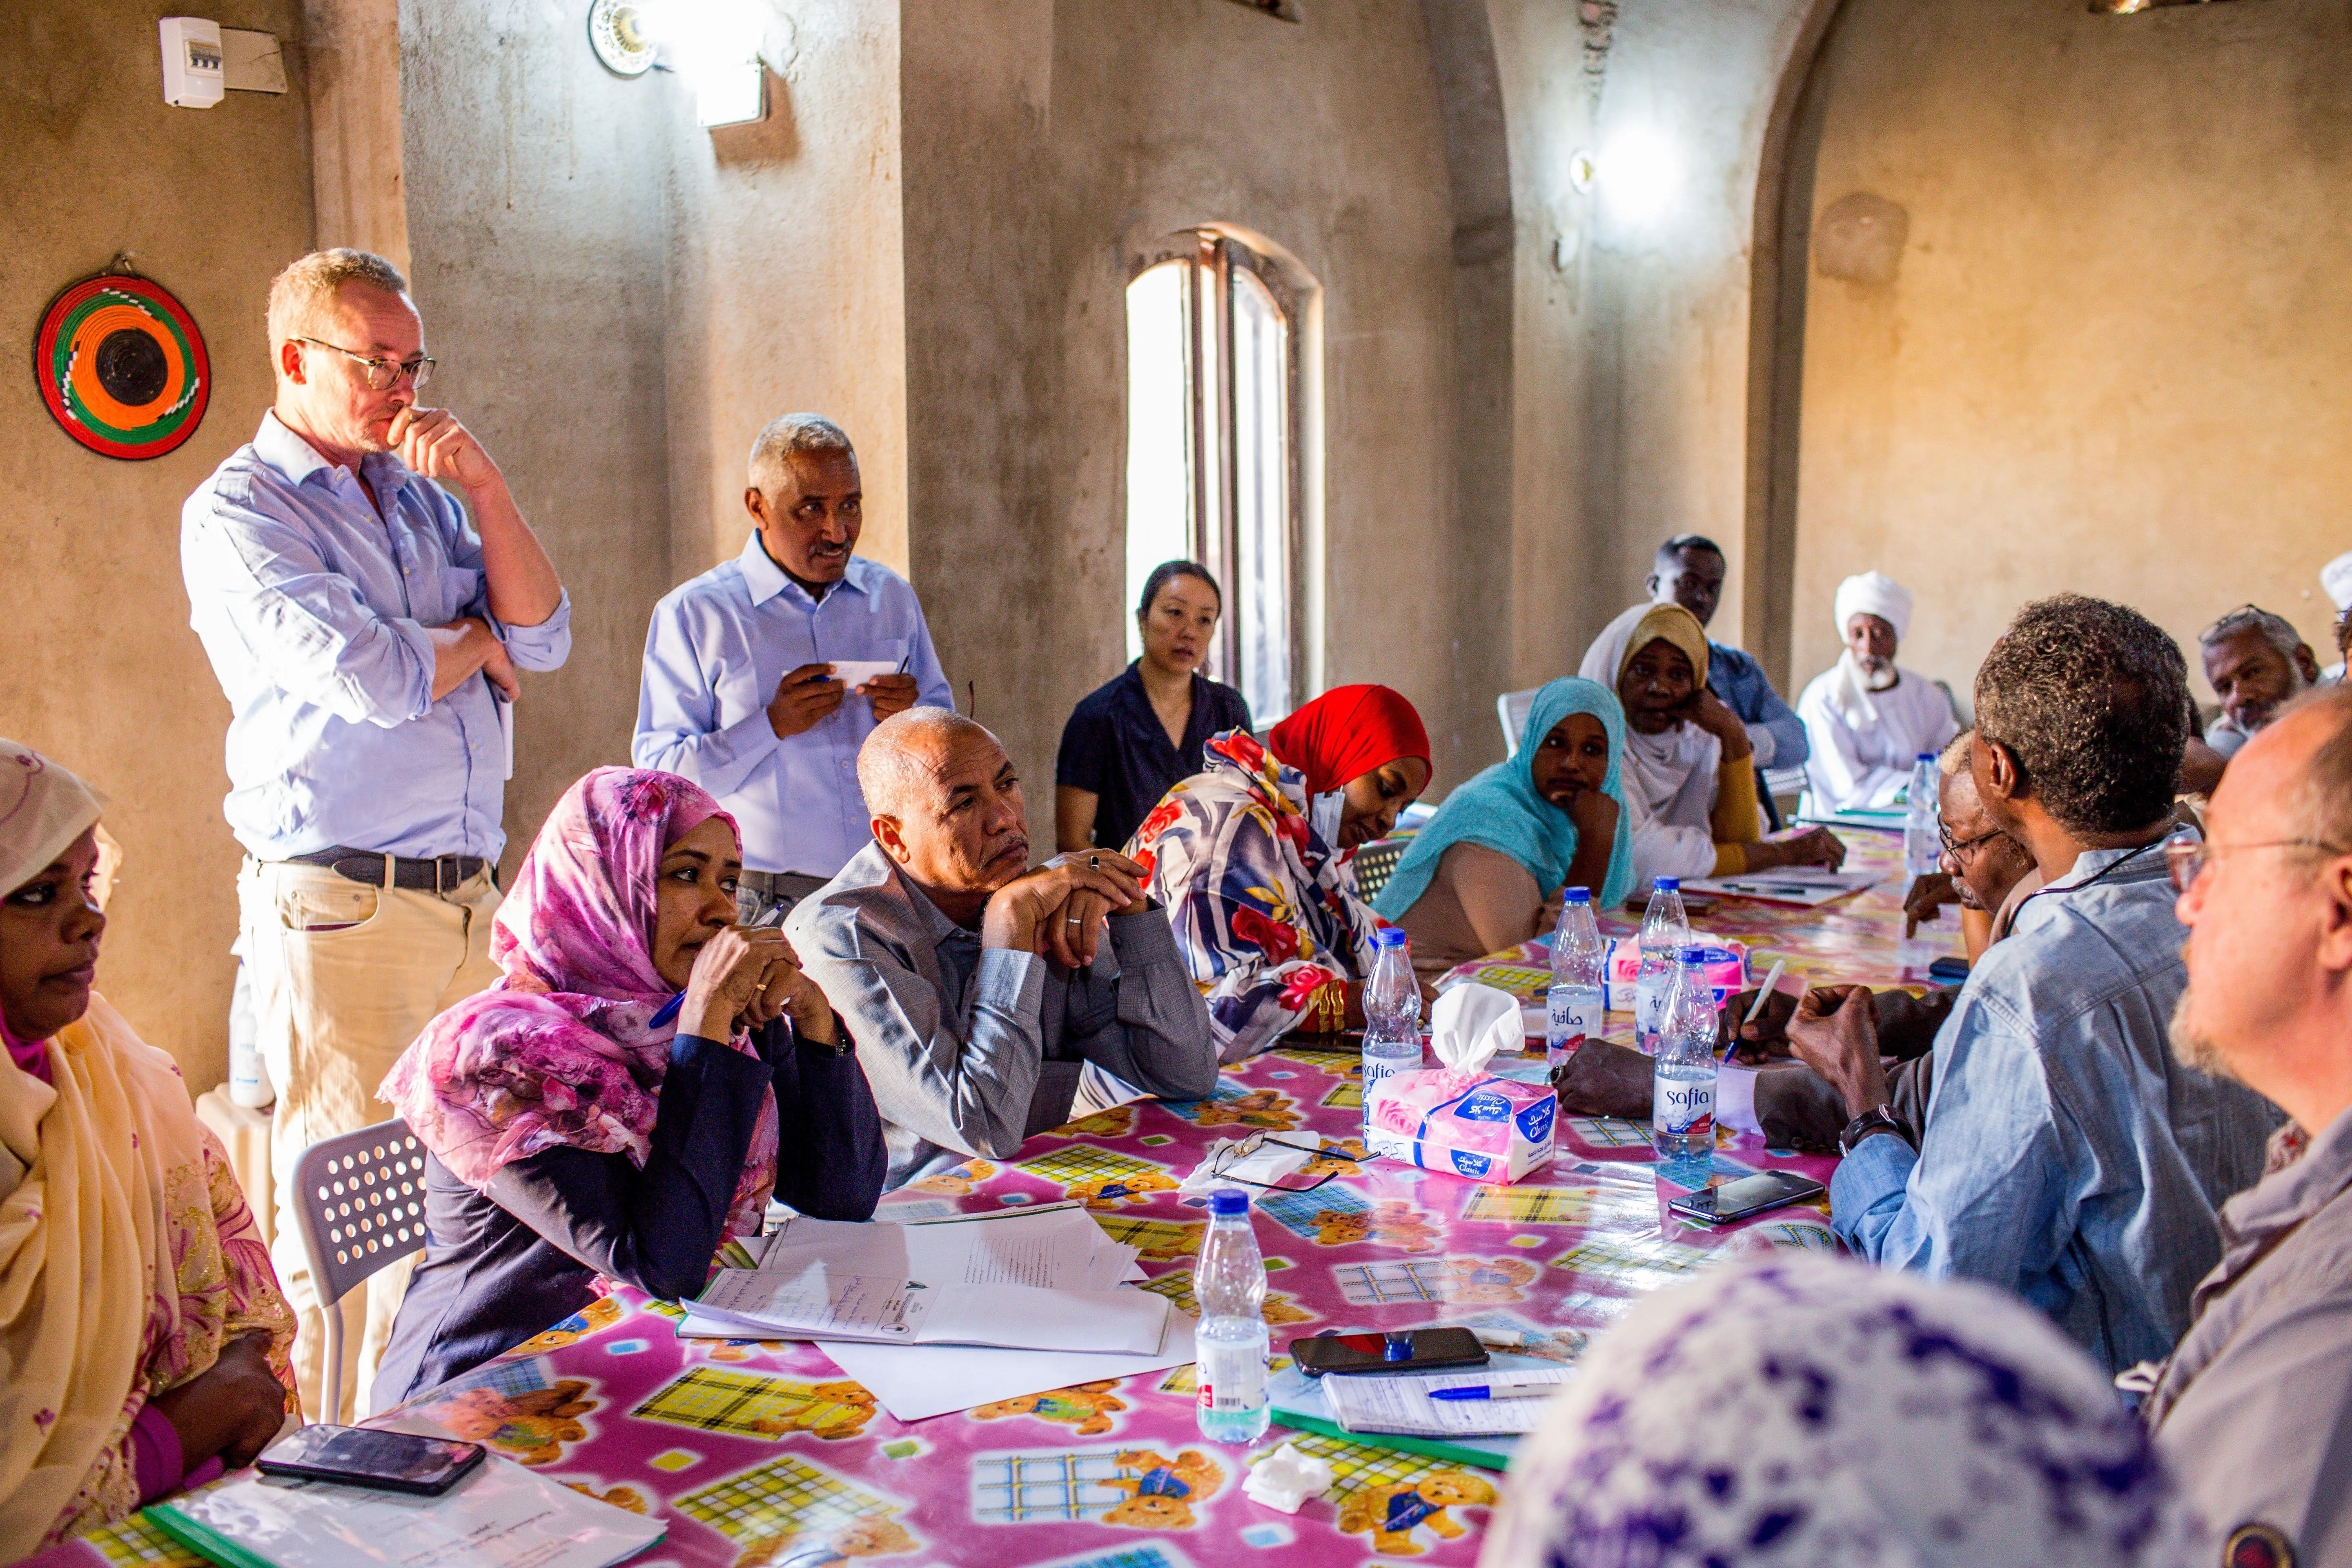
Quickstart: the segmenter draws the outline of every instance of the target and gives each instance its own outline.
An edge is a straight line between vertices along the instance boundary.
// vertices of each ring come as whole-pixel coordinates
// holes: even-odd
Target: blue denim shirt
[[[1708,686],[1750,729],[1760,728],[1771,734],[1774,742],[1769,765],[1775,770],[1801,766],[1810,756],[1810,743],[1803,722],[1774,688],[1758,660],[1741,649],[1710,640]]]
[[[737,819],[747,868],[833,877],[872,837],[856,771],[857,752],[876,724],[870,700],[849,692],[834,713],[789,740],[777,737],[765,710],[784,674],[806,663],[846,660],[903,662],[918,682],[917,704],[953,708],[953,697],[915,592],[903,578],[877,562],[853,554],[839,583],[815,601],[769,557],[755,530],[740,555],[680,585],[656,605],[647,635],[632,757],[637,766],[675,772],[701,784]]]
[[[2113,1371],[2166,1356],[2189,1324],[2192,1289],[2221,1256],[2216,1214],[2221,1201],[2261,1178],[2265,1141],[2281,1114],[2250,1090],[2179,1066],[2168,1047],[2168,1022],[2187,979],[2161,847],[2086,852],[2063,881],[2025,901],[2009,937],[1985,952],[1937,1037],[1935,1079],[1920,1151],[1890,1135],[1867,1138],[1839,1165],[1832,1183],[1834,1228],[1852,1248],[1884,1264],[1979,1279],[2015,1291],[2044,1310],[2093,1357]]]
[[[545,672],[562,666],[570,649],[568,595],[541,626],[507,626],[489,616],[481,546],[455,498],[387,453],[366,456],[360,465],[382,513],[349,468],[332,465],[270,413],[254,437],[190,495],[184,506],[180,549],[192,622],[233,709],[226,742],[228,824],[247,850],[265,861],[341,847],[408,857],[500,855],[507,746],[499,703],[485,676],[469,679],[437,701],[432,696],[435,655],[426,629],[473,615],[491,626],[518,668]]]

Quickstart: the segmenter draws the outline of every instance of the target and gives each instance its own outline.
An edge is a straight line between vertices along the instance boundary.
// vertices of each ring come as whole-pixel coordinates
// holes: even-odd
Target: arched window
[[[1261,728],[1296,707],[1307,669],[1302,565],[1299,406],[1300,312],[1296,290],[1275,260],[1228,235],[1202,229],[1175,237],[1149,253],[1129,289],[1128,605],[1131,607],[1150,569],[1160,562],[1186,555],[1204,562],[1224,585],[1225,611],[1208,672],[1239,688]],[[1139,640],[1130,620],[1129,653],[1139,653]]]

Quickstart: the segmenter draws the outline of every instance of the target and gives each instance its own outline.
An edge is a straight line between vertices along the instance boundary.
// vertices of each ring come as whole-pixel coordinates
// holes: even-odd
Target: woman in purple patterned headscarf
[[[670,1300],[698,1293],[719,1245],[729,1236],[757,1235],[772,1191],[805,1214],[848,1220],[870,1216],[886,1169],[879,1121],[846,1030],[778,932],[734,926],[740,847],[733,822],[697,784],[671,773],[610,767],[593,771],[563,795],[540,832],[498,914],[489,947],[502,981],[441,1014],[404,1054],[381,1089],[427,1147],[427,1248],[401,1306],[374,1387],[378,1409],[474,1366],[586,1305],[614,1279]]]
[[[1479,1568],[2187,1568],[2200,1536],[2147,1436],[2100,1372],[2034,1309],[1977,1283],[1939,1281],[1836,1259],[1781,1254],[1754,1264],[1728,1267],[1644,1300],[1597,1342],[1511,1467],[1507,1501],[1492,1523]]]

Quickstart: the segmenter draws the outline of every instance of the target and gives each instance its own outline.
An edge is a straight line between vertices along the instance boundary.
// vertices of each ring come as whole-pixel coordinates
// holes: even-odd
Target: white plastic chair
[[[299,1159],[294,1175],[302,1239],[326,1327],[321,1408],[328,1422],[340,1420],[343,1330],[340,1301],[366,1278],[425,1247],[425,1151],[404,1120],[396,1119],[310,1144]]]
[[[1520,735],[1526,725],[1538,689],[1527,689],[1500,694],[1496,700],[1497,714],[1505,736],[1507,758],[1516,755]]]

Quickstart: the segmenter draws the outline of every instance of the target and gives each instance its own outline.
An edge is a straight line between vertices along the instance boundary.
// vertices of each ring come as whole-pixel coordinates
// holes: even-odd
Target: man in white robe
[[[1837,664],[1809,684],[1797,705],[1810,741],[1807,777],[1816,810],[1887,808],[1902,801],[1918,754],[1937,754],[1958,731],[1948,695],[1938,685],[1896,663],[1897,649],[1910,622],[1914,600],[1909,590],[1875,571],[1845,579],[1835,595],[1834,614],[1844,649]]]

